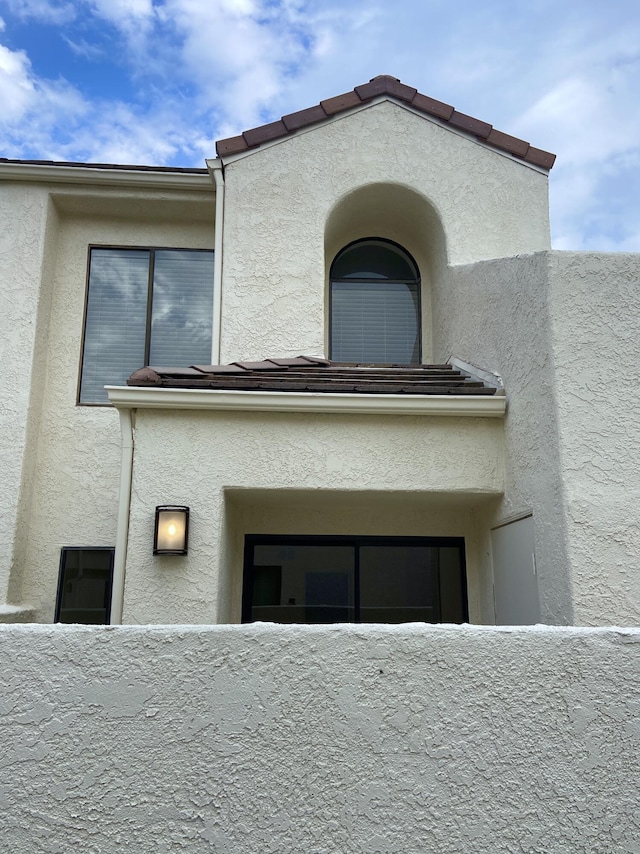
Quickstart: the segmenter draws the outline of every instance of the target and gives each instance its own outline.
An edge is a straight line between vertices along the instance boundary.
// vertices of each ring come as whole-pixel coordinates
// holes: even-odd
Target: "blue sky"
[[[203,166],[205,157],[215,156],[214,141],[353,88],[380,73],[392,74],[427,94],[559,155],[551,176],[552,236],[555,248],[640,251],[640,4],[635,0],[510,0],[392,0],[100,0],[0,0],[0,156],[10,157],[158,165]]]

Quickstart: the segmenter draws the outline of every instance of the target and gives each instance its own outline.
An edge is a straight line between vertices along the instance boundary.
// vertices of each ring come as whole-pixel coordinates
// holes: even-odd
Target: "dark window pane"
[[[292,544],[288,545],[255,545],[252,572],[252,594],[250,620],[286,623],[318,623],[349,622],[354,620],[354,549],[350,546]]]
[[[438,578],[439,552],[438,547],[386,546],[363,546],[360,550],[360,592],[361,622],[388,623],[397,623],[414,621],[435,623],[440,621]]]
[[[340,253],[332,265],[331,274],[331,279],[354,278],[377,278],[393,280],[418,280],[417,270],[407,254],[393,244],[381,241],[374,241],[364,240],[347,247]]]
[[[440,583],[441,623],[463,623],[466,618],[464,606],[464,586],[463,569],[460,548],[442,547],[440,551],[440,570],[439,575]]]
[[[87,304],[80,399],[80,403],[105,403],[109,400],[103,386],[110,384],[124,385],[129,375],[144,364],[149,263],[149,251],[140,250],[93,249],[91,253],[89,287]]]
[[[114,549],[62,549],[58,599],[56,610],[56,621],[64,623],[105,624],[109,623],[109,613],[111,594]]]
[[[213,253],[181,250],[156,250],[154,267],[152,323],[149,363],[153,365],[179,367],[195,364],[209,364],[211,357],[213,287]]]

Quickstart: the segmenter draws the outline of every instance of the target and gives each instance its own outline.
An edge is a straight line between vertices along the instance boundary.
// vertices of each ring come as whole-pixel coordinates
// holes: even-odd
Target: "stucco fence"
[[[0,850],[10,852],[303,852],[307,854],[405,852],[640,852],[640,629],[481,628],[426,625],[297,627],[257,625],[207,627],[81,627],[7,625],[0,627]]]

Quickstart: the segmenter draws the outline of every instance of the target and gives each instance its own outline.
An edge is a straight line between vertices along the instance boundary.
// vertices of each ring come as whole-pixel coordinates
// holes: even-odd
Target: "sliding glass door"
[[[468,619],[463,538],[305,537],[250,535],[246,536],[242,622],[312,623],[361,622],[373,623],[440,622],[462,623]]]

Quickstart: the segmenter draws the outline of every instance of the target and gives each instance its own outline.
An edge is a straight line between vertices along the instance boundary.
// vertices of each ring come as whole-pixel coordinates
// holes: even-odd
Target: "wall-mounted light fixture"
[[[157,506],[155,513],[155,523],[153,555],[187,555],[188,548],[189,507],[181,506]]]

